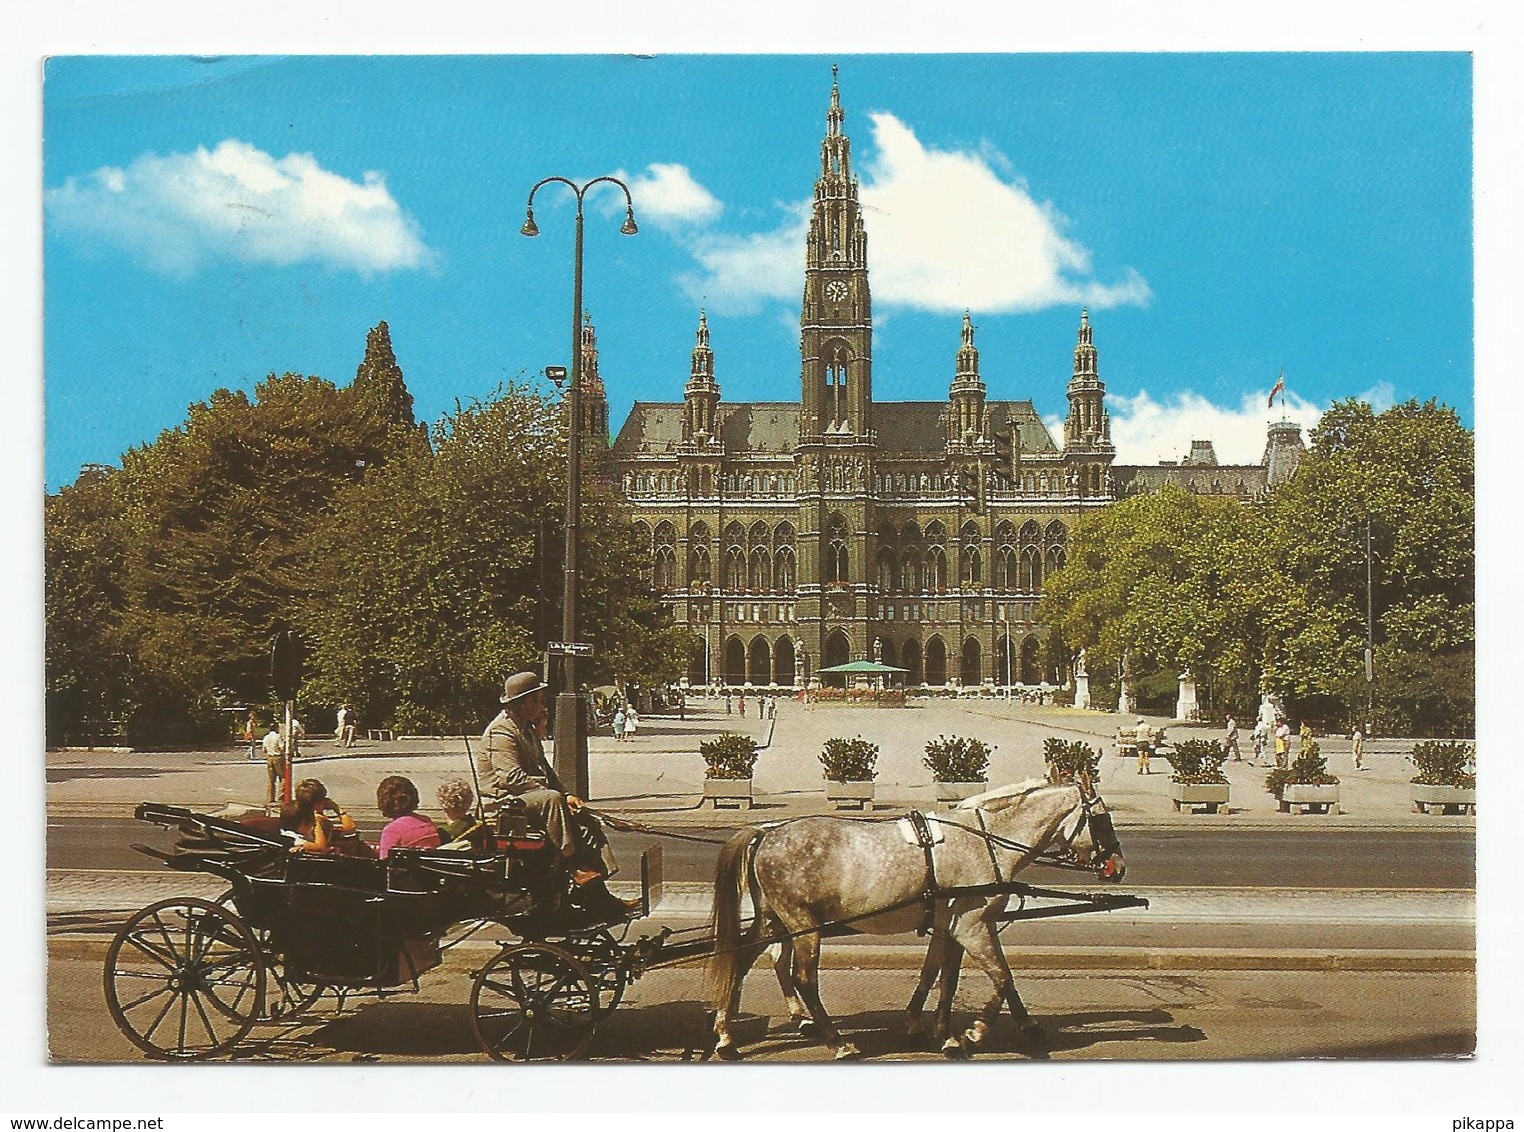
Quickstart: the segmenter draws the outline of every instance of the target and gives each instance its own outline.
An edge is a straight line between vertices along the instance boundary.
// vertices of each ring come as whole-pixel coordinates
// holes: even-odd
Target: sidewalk
[[[1367,757],[1365,772],[1352,769],[1347,739],[1322,739],[1330,770],[1341,779],[1339,812],[1323,815],[1282,814],[1262,785],[1268,767],[1230,762],[1224,767],[1232,788],[1228,812],[1215,815],[1176,813],[1169,798],[1168,759],[1153,759],[1153,775],[1137,775],[1134,761],[1118,757],[1112,737],[1122,717],[1095,712],[972,699],[915,701],[908,709],[879,709],[780,702],[776,721],[725,714],[719,702],[696,701],[684,719],[648,716],[633,741],[595,734],[589,741],[591,800],[596,807],[655,824],[733,826],[829,812],[817,756],[826,738],[860,736],[880,745],[875,806],[880,815],[936,805],[929,771],[920,763],[925,742],[943,733],[976,736],[994,745],[988,779],[993,786],[1043,775],[1042,746],[1047,736],[1081,737],[1103,752],[1099,786],[1120,827],[1187,829],[1207,827],[1474,831],[1475,817],[1412,814],[1408,783],[1415,771],[1403,755],[1378,752]],[[143,800],[217,809],[231,802],[259,803],[265,795],[265,763],[247,760],[245,747],[179,752],[59,751],[47,753],[47,806],[51,816],[126,816]],[[300,754],[296,775],[320,777],[334,796],[356,811],[368,805],[381,778],[400,773],[415,781],[427,812],[438,784],[448,777],[472,777],[466,750],[479,751],[479,738],[366,740],[347,750],[328,740],[310,740]],[[749,810],[715,810],[702,802],[704,766],[697,752],[700,740],[725,730],[747,733],[762,745],[754,780],[754,806]],[[1220,737],[1219,730],[1184,725],[1168,727],[1171,738]]]

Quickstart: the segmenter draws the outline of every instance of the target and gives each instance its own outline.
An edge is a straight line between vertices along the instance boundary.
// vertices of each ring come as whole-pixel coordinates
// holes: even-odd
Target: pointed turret
[[[1109,415],[1104,406],[1105,386],[1098,376],[1098,353],[1093,343],[1093,331],[1089,322],[1087,309],[1082,309],[1074,360],[1074,371],[1067,388],[1069,409],[1064,428],[1065,464],[1068,470],[1067,481],[1082,497],[1109,494],[1107,472],[1116,454],[1110,436]]]
[[[950,447],[972,445],[984,436],[984,412],[986,388],[979,371],[979,354],[974,342],[974,329],[970,314],[966,309],[963,319],[961,334],[961,344],[956,354],[955,373],[950,390],[951,411],[948,420],[948,442]]]
[[[706,444],[715,434],[715,425],[720,388],[714,377],[714,355],[710,345],[710,335],[705,311],[701,309],[694,347],[692,351],[690,376],[684,394],[683,441],[701,445]]]

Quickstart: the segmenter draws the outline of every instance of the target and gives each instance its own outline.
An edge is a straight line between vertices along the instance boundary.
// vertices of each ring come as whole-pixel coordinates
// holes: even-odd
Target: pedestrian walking
[[[732,705],[731,696],[728,689],[724,691],[723,696],[725,708],[725,713],[727,716],[732,714]]]
[[[255,713],[251,711],[247,717],[243,733],[243,741],[248,744],[248,757],[251,762],[259,758],[258,727],[258,721]]]
[[[349,713],[348,704],[339,706],[336,716],[335,743],[341,746],[344,744],[344,739]]]
[[[1364,770],[1363,761],[1363,754],[1365,738],[1361,725],[1357,723],[1351,735],[1353,762],[1354,769],[1358,771]]]
[[[1264,750],[1267,739],[1267,729],[1263,719],[1257,719],[1251,734],[1254,756],[1249,765],[1259,766],[1264,754]]]
[[[1226,735],[1224,747],[1225,754],[1231,756],[1231,761],[1242,761],[1239,744],[1238,727],[1235,718],[1230,713],[1226,721]]]
[[[625,717],[625,736],[627,741],[633,740],[637,732],[639,721],[638,712],[632,703],[626,710]]]
[[[347,748],[352,748],[355,744],[355,738],[357,729],[356,714],[352,705],[345,704],[343,709],[345,713],[344,723],[342,731],[342,745]]]
[[[743,693],[738,696],[738,701],[737,710],[740,717],[744,718],[746,714],[746,701],[744,693]]]
[[[1151,774],[1150,759],[1154,740],[1153,731],[1144,718],[1140,717],[1134,731],[1138,760],[1138,766],[1137,773],[1141,775]]]
[[[267,768],[267,803],[274,804],[278,799],[278,784],[282,781],[286,768],[285,745],[280,730],[273,727],[263,738],[262,745]]]
[[[626,723],[626,716],[622,707],[617,707],[612,722],[613,734],[616,741],[623,741],[625,735]]]
[[[1274,748],[1276,768],[1287,769],[1291,730],[1288,722],[1282,716],[1275,731]]]

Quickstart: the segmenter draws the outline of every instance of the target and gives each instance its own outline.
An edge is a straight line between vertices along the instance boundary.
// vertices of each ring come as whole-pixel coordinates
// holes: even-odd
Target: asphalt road
[[[1120,830],[1128,865],[1127,884],[1143,886],[1404,889],[1473,889],[1475,885],[1475,840],[1471,832],[1318,831],[1310,827],[1297,830]],[[174,836],[151,825],[124,818],[50,818],[47,824],[47,863],[50,868],[155,870],[155,862],[129,848],[134,841],[168,849]],[[683,836],[713,839],[714,843],[661,838],[643,834],[613,834],[616,851],[632,870],[642,849],[659,840],[663,851],[665,878],[671,881],[711,881],[718,844],[731,830],[683,827]],[[1073,875],[1035,867],[1027,876],[1033,883],[1055,882]],[[374,842],[380,830],[361,825],[362,833]]]
[[[1468,973],[1241,971],[1101,971],[1024,972],[1018,980],[1023,998],[1048,1035],[1040,1048],[1024,1044],[1004,1016],[980,1059],[1087,1059],[1210,1060],[1310,1058],[1425,1058],[1469,1055],[1476,1042],[1475,977]],[[378,1000],[357,995],[336,1015],[327,999],[299,1025],[257,1025],[235,1058],[265,1062],[468,1063],[490,1066],[471,1035],[470,1018],[471,971],[491,952],[479,950],[454,956],[422,979],[421,992]],[[629,988],[621,1006],[599,1026],[587,1055],[592,1060],[676,1061],[706,1033],[703,971],[685,967],[652,971]],[[903,1008],[915,981],[911,970],[825,969],[820,982],[824,1003],[869,1061],[942,1061],[934,1045],[903,1034]],[[56,954],[51,957],[48,991],[48,1054],[54,1062],[142,1062],[143,1056],[116,1030],[104,1005],[99,959]],[[752,1061],[827,1062],[830,1053],[793,1033],[774,978],[763,964],[748,978],[735,1034]],[[955,1024],[966,1025],[989,992],[989,982],[977,971],[966,971],[957,993]]]

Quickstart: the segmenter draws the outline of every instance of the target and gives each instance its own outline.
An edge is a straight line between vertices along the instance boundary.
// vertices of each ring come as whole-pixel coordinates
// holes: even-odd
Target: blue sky
[[[44,86],[45,478],[50,489],[183,421],[187,406],[222,386],[249,389],[268,372],[294,371],[351,381],[370,325],[385,318],[421,419],[431,419],[515,376],[568,360],[573,217],[569,194],[550,188],[536,202],[540,239],[519,236],[527,190],[540,177],[622,174],[634,187],[639,236],[619,236],[622,197],[606,187],[588,198],[585,302],[595,321],[615,429],[633,401],[680,398],[699,308],[707,309],[724,397],[796,400],[804,216],[817,167],[834,61],[864,194],[875,307],[874,379],[878,399],[939,399],[947,395],[963,308],[971,309],[991,396],[1032,399],[1044,417],[1061,417],[1080,306],[1089,305],[1121,461],[1181,456],[1193,438],[1213,438],[1225,462],[1259,458],[1269,386],[1284,367],[1292,415],[1309,423],[1335,397],[1440,398],[1472,423],[1471,63],[1468,54],[1004,54],[999,55],[53,58]]]

